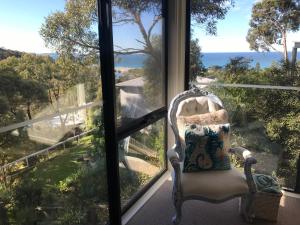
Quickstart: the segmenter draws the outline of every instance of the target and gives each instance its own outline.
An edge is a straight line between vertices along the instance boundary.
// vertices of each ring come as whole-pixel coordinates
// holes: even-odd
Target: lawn
[[[64,180],[68,177],[74,173],[82,166],[82,162],[78,160],[87,153],[87,151],[93,147],[90,140],[90,136],[86,136],[79,140],[79,143],[73,142],[72,145],[77,145],[64,150],[62,149],[55,152],[56,156],[49,160],[39,163],[31,170],[25,175],[25,173],[23,177],[29,179],[36,179],[40,181],[44,184],[48,186],[53,186],[57,185],[60,181]]]

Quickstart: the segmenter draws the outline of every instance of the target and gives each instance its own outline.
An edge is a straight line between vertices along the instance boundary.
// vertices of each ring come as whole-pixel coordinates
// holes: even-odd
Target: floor
[[[221,204],[213,204],[200,201],[194,201],[194,200],[185,202],[183,206],[183,215],[180,225],[242,225],[246,224],[238,213],[238,199],[234,199]],[[171,194],[172,184],[170,180],[167,180],[139,211],[135,214],[127,224],[128,225],[172,225],[171,219],[175,211],[171,199]],[[269,222],[262,220],[257,220],[252,224],[257,225],[300,225],[300,198],[291,197],[291,196],[284,195],[281,199],[280,207],[277,222]]]

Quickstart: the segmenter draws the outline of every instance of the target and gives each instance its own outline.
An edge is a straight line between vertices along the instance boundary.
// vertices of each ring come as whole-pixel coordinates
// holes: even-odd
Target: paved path
[[[133,171],[142,173],[146,174],[150,176],[154,176],[155,175],[159,172],[160,168],[153,165],[149,163],[144,160],[140,159],[136,157],[129,156],[125,156],[125,159],[127,163],[129,169]],[[120,163],[120,166],[123,167],[124,167],[124,165]]]

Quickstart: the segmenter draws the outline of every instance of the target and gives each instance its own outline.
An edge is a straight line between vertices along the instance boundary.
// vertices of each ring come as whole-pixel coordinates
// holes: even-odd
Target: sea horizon
[[[258,65],[262,68],[270,67],[274,63],[279,63],[283,58],[283,54],[280,52],[257,52],[253,51],[247,52],[241,51],[243,52],[201,52],[202,57],[201,59],[203,64],[205,68],[208,68],[216,66],[223,67],[228,63],[231,58],[242,57],[246,58],[250,60],[250,67],[255,67]],[[143,68],[143,63],[147,56],[144,54],[135,54],[133,55],[123,55],[116,57],[115,62],[115,68],[121,67],[126,68]],[[58,53],[33,53],[40,55],[48,55],[55,59],[58,57]],[[300,49],[297,54],[297,61],[300,61]],[[289,58],[291,58],[292,52],[288,52]]]
[[[283,54],[280,52],[201,52],[202,56],[202,62],[205,68],[207,68],[215,66],[219,66],[223,67],[229,62],[230,58],[239,57],[244,57],[251,60],[250,65],[251,67],[255,67],[259,64],[260,68],[265,68],[269,67],[274,63],[279,63],[283,58]],[[143,62],[147,56],[140,54],[135,55],[125,55],[119,56],[115,63],[115,67],[138,68],[143,68]],[[297,59],[300,60],[300,51],[297,54]],[[291,52],[288,52],[289,57],[291,58]]]

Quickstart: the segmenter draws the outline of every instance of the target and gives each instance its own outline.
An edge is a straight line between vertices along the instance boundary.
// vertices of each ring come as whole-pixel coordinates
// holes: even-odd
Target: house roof
[[[134,79],[133,79],[122,82],[116,84],[117,87],[143,87],[144,85],[144,81],[143,77],[139,77]]]

